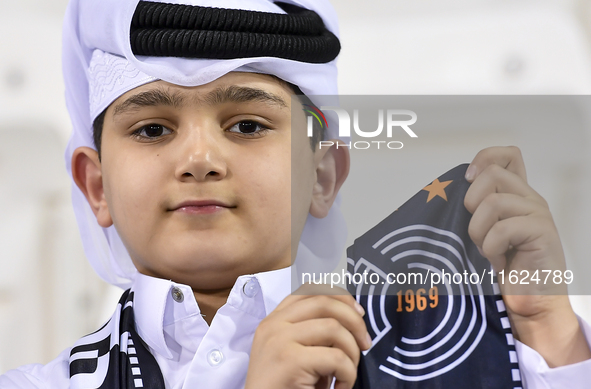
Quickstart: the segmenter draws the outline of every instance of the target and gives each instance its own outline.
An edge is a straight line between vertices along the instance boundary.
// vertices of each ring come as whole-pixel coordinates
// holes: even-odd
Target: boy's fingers
[[[484,239],[491,228],[499,221],[518,216],[527,216],[540,211],[540,205],[526,198],[517,195],[504,193],[491,193],[480,204],[474,213],[469,224],[468,231],[471,238],[478,247],[482,247]]]
[[[504,169],[497,165],[490,165],[477,177],[469,188],[464,199],[464,204],[469,212],[474,213],[477,208],[484,199],[491,193],[510,193],[524,197],[528,197],[542,204],[546,204],[545,200],[536,192],[520,177],[516,174]]]
[[[535,257],[536,253],[543,255],[547,255],[540,245],[548,246],[552,242],[539,241],[551,227],[547,219],[538,217],[534,218],[530,217],[519,216],[497,222],[487,233],[482,245],[482,250],[485,256],[491,263],[496,272],[504,269],[506,265],[506,258],[505,254],[512,248],[522,252],[531,252],[533,256],[531,259],[535,262],[536,259],[544,259]],[[536,263],[531,263],[529,266],[536,267]]]
[[[481,150],[475,157],[468,168],[466,174],[466,178],[470,183],[483,172],[489,165],[497,165],[517,175],[523,180],[527,182],[526,171],[521,152],[518,147],[512,146],[506,147],[492,147]]]
[[[335,300],[340,301],[354,309],[360,316],[364,316],[365,312],[363,308],[348,291],[339,287],[333,287],[323,284],[304,284],[294,292],[288,296],[275,308],[274,312],[280,312],[291,306],[299,301],[301,301],[318,296],[328,296]]]
[[[295,336],[294,340],[299,343],[306,346],[318,346],[333,347],[341,349],[353,362],[357,367],[360,357],[360,350],[353,335],[335,319],[325,318],[305,321],[294,325]]]
[[[334,377],[330,376],[332,377],[325,376],[327,377],[322,377],[316,382],[315,389],[330,389],[331,387],[331,385],[334,379]]]
[[[341,288],[336,286],[331,287],[330,285],[322,284],[304,284],[286,298],[276,307],[275,311],[283,309],[297,301],[319,295],[324,295],[329,296],[346,304],[349,305],[362,315],[364,314],[363,308],[360,306],[347,290]]]
[[[325,284],[314,284],[310,283],[301,285],[294,293],[296,295],[319,295],[346,296],[351,297],[351,294],[346,290],[337,286],[332,286]]]
[[[300,363],[305,364],[312,367],[315,375],[322,377],[336,377],[336,383],[335,388],[352,388],[355,382],[357,374],[357,367],[349,357],[341,350],[337,348],[327,347],[309,347],[306,353],[303,353],[301,357],[303,359]]]
[[[359,347],[364,350],[369,348],[371,344],[365,324],[360,314],[356,311],[348,304],[334,298],[336,296],[313,296],[308,298],[300,300],[290,306],[290,308],[276,313],[276,318],[292,323],[296,323],[314,319],[334,319],[353,335]]]

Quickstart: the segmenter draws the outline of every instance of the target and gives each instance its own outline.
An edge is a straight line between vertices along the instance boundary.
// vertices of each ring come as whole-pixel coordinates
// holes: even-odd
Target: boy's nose
[[[227,173],[227,167],[226,162],[221,152],[220,147],[212,135],[201,135],[186,139],[179,153],[179,163],[176,170],[176,175],[179,180],[184,181],[188,179],[200,182],[210,180],[219,180],[225,177]]]

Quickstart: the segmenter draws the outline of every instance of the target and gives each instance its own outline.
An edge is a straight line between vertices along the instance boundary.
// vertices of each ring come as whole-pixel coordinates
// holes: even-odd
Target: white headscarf
[[[67,169],[71,176],[71,159],[75,149],[82,146],[94,148],[92,122],[107,106],[124,93],[143,84],[159,79],[182,86],[197,86],[209,83],[231,71],[248,71],[274,75],[297,86],[307,95],[337,95],[337,77],[336,60],[325,64],[313,64],[272,57],[245,58],[226,60],[172,58],[168,57],[136,57],[132,52],[130,44],[130,32],[131,20],[139,0],[72,0],[67,8],[63,33],[63,69],[66,88],[66,101],[73,125],[73,131],[65,153]],[[105,229],[100,227],[86,199],[77,186],[72,186],[72,199],[87,258],[99,276],[108,282],[125,289],[131,286],[137,272],[114,226]],[[312,267],[316,271],[330,271],[340,258],[346,239],[346,226],[340,210],[340,198],[337,199],[328,216],[322,219],[317,219],[309,215],[299,244],[296,262],[299,269]],[[184,4],[279,13],[286,13],[270,0],[166,0],[167,3]],[[282,0],[312,10],[320,15],[328,29],[338,37],[337,15],[327,0]],[[327,138],[338,138],[333,125]]]

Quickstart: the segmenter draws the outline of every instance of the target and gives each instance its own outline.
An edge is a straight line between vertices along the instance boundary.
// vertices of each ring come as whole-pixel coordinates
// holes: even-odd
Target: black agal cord
[[[140,1],[133,17],[131,28],[131,47],[135,55],[180,57],[211,59],[227,59],[257,57],[275,57],[310,63],[325,63],[334,60],[341,49],[338,38],[326,28],[320,17],[313,11],[285,3],[277,3],[287,14],[280,14],[263,12]]]

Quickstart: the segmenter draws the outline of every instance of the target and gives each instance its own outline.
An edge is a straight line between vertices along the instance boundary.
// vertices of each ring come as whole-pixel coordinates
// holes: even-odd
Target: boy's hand
[[[250,355],[250,360],[245,389],[268,389],[284,388],[329,389],[334,376],[336,380],[335,389],[350,389],[355,382],[360,354],[360,350],[367,350],[372,345],[363,320],[363,308],[345,291],[341,289],[337,291],[323,285],[304,285],[297,290],[304,295],[293,294],[284,299],[272,313],[262,320],[256,331]]]
[[[473,215],[469,228],[470,236],[483,255],[489,260],[496,271],[504,270],[504,284],[499,278],[499,283],[516,338],[540,353],[551,367],[569,364],[591,358],[591,354],[568,299],[566,285],[553,283],[554,270],[564,271],[566,267],[561,242],[546,201],[527,184],[524,163],[519,149],[515,147],[491,147],[479,152],[467,170],[466,179],[472,183],[465,197],[465,206]],[[516,271],[520,281],[528,271],[531,277],[537,269],[540,278],[545,279],[541,270],[551,270],[551,282],[536,284],[530,281],[530,285],[511,284],[509,277],[510,271]]]

